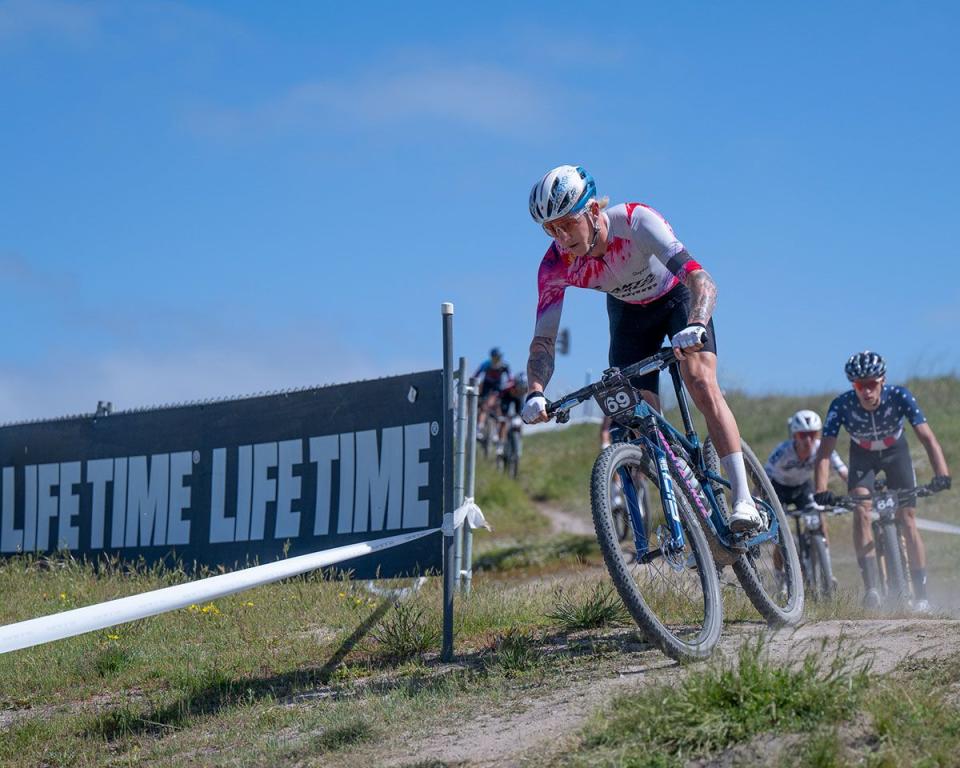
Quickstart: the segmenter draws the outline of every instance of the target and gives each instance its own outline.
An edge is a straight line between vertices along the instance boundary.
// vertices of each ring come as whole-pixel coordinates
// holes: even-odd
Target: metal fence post
[[[441,308],[443,336],[443,475],[443,516],[445,529],[443,545],[444,549],[443,563],[444,571],[443,596],[443,630],[441,660],[450,662],[453,657],[453,617],[455,582],[454,560],[455,556],[454,535],[452,527],[454,500],[453,431],[454,427],[453,366],[453,319],[454,307],[452,303],[442,303]]]
[[[465,496],[471,498],[475,498],[476,442],[476,433],[479,387],[479,380],[471,377],[469,387],[467,388],[466,409],[467,426],[466,437]],[[462,529],[463,543],[463,576],[462,589],[466,594],[470,593],[472,582],[472,530],[465,524]]]
[[[460,356],[457,377],[457,399],[455,445],[455,463],[454,508],[458,508],[463,503],[464,493],[464,464],[466,411],[465,407],[466,389],[466,359]],[[454,560],[455,578],[455,587],[460,585],[463,564],[463,543],[460,531],[455,531],[454,535],[455,543],[455,556]]]

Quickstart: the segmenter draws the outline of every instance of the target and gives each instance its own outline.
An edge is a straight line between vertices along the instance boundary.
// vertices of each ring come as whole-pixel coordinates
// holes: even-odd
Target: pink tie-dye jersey
[[[609,227],[606,253],[600,258],[589,256],[575,258],[553,242],[541,262],[538,277],[538,302],[535,335],[555,338],[558,331],[565,288],[572,286],[600,290],[628,303],[645,304],[662,297],[677,285],[681,277],[702,267],[690,257],[666,220],[651,207],[637,203],[615,205],[603,212]]]

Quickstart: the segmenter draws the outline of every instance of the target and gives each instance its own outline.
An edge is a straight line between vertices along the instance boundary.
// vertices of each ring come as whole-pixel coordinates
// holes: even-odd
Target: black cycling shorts
[[[492,382],[485,379],[481,383],[480,387],[479,398],[481,402],[485,401],[490,394],[494,392],[499,394],[501,391],[499,382]]]
[[[514,414],[518,416],[521,412],[523,407],[523,403],[522,399],[514,395],[505,393],[501,393],[500,402],[500,412],[502,416],[506,417],[510,415],[510,409],[512,404]]]
[[[800,485],[792,486],[782,484],[771,478],[770,479],[771,483],[782,506],[786,507],[786,505],[791,504],[795,505],[797,509],[802,509],[813,503],[813,498],[814,488],[812,479],[808,480]]]
[[[670,338],[688,325],[690,294],[686,286],[679,284],[664,296],[648,304],[641,305],[624,302],[608,294],[607,305],[610,333],[609,364],[616,367],[622,367],[639,361],[656,353],[662,346],[665,337]],[[634,386],[659,394],[659,371],[631,379]],[[711,319],[707,327],[707,339],[702,350],[717,354],[714,325]]]
[[[850,491],[858,487],[873,492],[876,474],[883,469],[889,490],[912,489],[916,487],[916,479],[906,435],[902,435],[892,447],[877,451],[865,449],[852,441],[850,446],[848,487]]]

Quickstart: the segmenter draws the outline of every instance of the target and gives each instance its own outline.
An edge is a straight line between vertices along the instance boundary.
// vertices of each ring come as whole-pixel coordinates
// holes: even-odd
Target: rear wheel
[[[803,579],[797,551],[787,517],[761,463],[746,442],[741,442],[746,473],[752,494],[762,514],[773,515],[778,525],[777,536],[752,547],[733,562],[733,568],[744,590],[759,613],[773,626],[793,625],[799,622],[803,616],[804,596]],[[704,444],[704,457],[710,470],[719,473],[720,461],[712,441],[708,438]],[[722,486],[717,496],[725,516],[734,504],[730,489]],[[782,563],[782,568],[777,568],[777,562]]]
[[[481,438],[480,440],[482,453],[485,458],[489,457],[491,445],[493,438],[491,426],[491,418],[489,414],[483,418],[481,433]]]
[[[651,461],[638,445],[620,443],[609,446],[598,456],[593,469],[591,487],[591,504],[598,540],[610,575],[626,607],[648,638],[672,658],[682,661],[702,659],[709,656],[719,639],[722,626],[722,609],[717,572],[707,541],[695,515],[689,491],[676,469],[671,470],[672,487],[676,499],[684,541],[683,549],[671,551],[669,529],[659,494],[659,481]],[[638,475],[646,478],[649,490],[645,521],[649,536],[640,536],[640,552],[635,534],[621,542],[617,532],[611,500],[615,475],[625,482]]]

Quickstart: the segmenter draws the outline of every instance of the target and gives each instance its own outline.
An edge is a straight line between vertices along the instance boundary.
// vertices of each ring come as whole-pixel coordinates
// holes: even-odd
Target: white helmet
[[[596,182],[581,166],[562,165],[548,172],[532,188],[529,201],[529,210],[534,220],[541,225],[579,211],[583,209],[589,200],[597,196]]]
[[[822,422],[820,417],[815,411],[803,409],[796,412],[788,421],[789,432],[792,435],[798,432],[813,432],[822,430]]]

